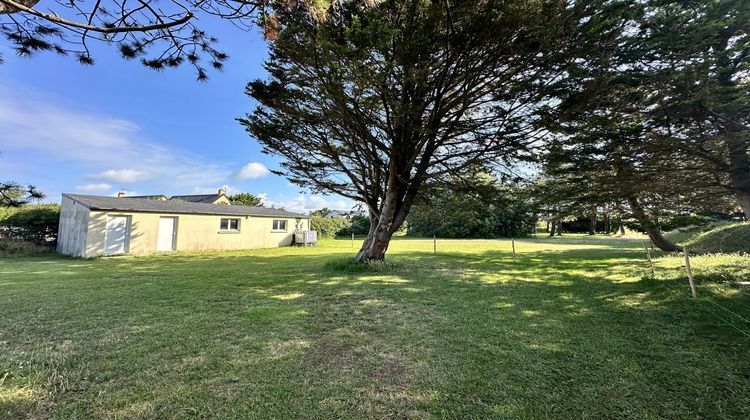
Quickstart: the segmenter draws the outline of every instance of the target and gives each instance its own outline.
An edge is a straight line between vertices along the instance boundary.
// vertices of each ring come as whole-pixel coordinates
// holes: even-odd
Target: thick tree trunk
[[[622,237],[623,235],[624,237],[625,233],[624,223],[623,223],[621,218],[620,217],[619,224],[619,232]]]
[[[546,224],[545,233],[549,233],[550,229],[550,221],[548,220],[546,220]]]
[[[674,252],[681,251],[681,248],[664,237],[657,224],[652,221],[648,216],[638,200],[635,196],[628,197],[627,199],[634,216],[645,230],[653,243],[656,246],[660,249],[667,252]]]
[[[556,221],[557,225],[557,230],[556,235],[558,236],[562,236],[562,223],[561,219],[559,219]]]
[[[385,255],[393,235],[403,224],[411,208],[424,176],[416,176],[411,180],[412,184],[407,186],[401,181],[408,178],[408,173],[399,175],[398,171],[393,171],[389,180],[389,186],[382,200],[382,204],[377,214],[370,208],[370,227],[368,235],[354,261],[358,263],[367,263],[371,261],[381,261],[385,259]]]
[[[549,221],[548,223],[549,237],[554,237],[556,232],[557,221],[555,220],[554,220],[550,223]]]
[[[727,130],[726,135],[730,161],[730,175],[733,189],[746,219],[750,221],[750,155],[748,155],[748,150],[750,143],[742,131]]]
[[[370,227],[368,235],[354,260],[356,263],[367,263],[371,261],[381,261],[385,259],[385,254],[387,250],[393,234],[398,228],[392,230],[392,225],[394,221],[393,212],[386,213],[388,205],[384,205],[384,209],[379,218],[373,214],[370,215]]]

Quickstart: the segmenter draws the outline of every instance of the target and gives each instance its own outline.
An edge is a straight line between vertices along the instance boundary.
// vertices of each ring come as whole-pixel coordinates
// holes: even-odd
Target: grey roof
[[[202,194],[200,195],[177,195],[170,198],[172,200],[177,200],[186,202],[203,203],[212,203],[216,200],[221,197],[219,194]]]
[[[211,204],[169,200],[163,201],[140,198],[100,196],[66,193],[62,195],[71,199],[92,210],[107,210],[137,212],[162,213],[197,214],[247,216],[277,217],[309,218],[309,216],[278,209],[261,207]]]
[[[340,210],[332,210],[323,217],[327,218],[342,217],[350,216],[352,212],[348,211]]]
[[[132,196],[126,196],[126,198],[137,198],[141,199],[162,200],[167,200],[168,198],[167,196],[159,194],[155,194],[157,195],[152,195]]]

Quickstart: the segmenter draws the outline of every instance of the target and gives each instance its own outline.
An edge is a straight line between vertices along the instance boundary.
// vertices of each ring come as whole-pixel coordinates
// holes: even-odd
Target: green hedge
[[[56,240],[59,224],[60,210],[60,206],[56,204],[48,204],[44,205],[27,205],[17,208],[5,208],[0,211],[0,237],[7,239],[22,240],[32,242],[38,244],[48,244]]]
[[[313,216],[310,222],[310,228],[317,231],[319,236],[328,238],[339,237],[348,237],[353,233],[357,235],[367,234],[369,230],[369,218],[362,216],[355,216],[349,219],[342,217],[325,218],[318,216]]]

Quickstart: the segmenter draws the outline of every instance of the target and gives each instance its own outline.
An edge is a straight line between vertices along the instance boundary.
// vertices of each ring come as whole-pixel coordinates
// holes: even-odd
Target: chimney
[[[125,197],[125,192],[118,192],[117,195],[118,198],[122,198]]]
[[[225,188],[219,188],[218,191],[218,195],[221,196],[225,195],[226,191]]]

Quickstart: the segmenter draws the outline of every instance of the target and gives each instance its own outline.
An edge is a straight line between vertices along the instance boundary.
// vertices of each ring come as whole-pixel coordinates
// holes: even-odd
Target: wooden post
[[[689,283],[691,288],[692,298],[695,299],[697,298],[697,295],[693,277],[691,268],[690,263],[688,247],[684,245],[683,250],[685,261],[685,265],[688,276]]]
[[[649,265],[652,277],[655,278],[655,272],[650,253],[650,251],[645,241],[643,241],[643,243],[645,251]]]
[[[433,238],[433,253],[436,254],[436,235],[434,235]]]
[[[515,246],[514,237],[511,237],[512,249],[512,254],[513,260],[515,263],[516,259],[516,255]]]
[[[351,247],[354,248],[354,234],[352,231],[351,242]]]

